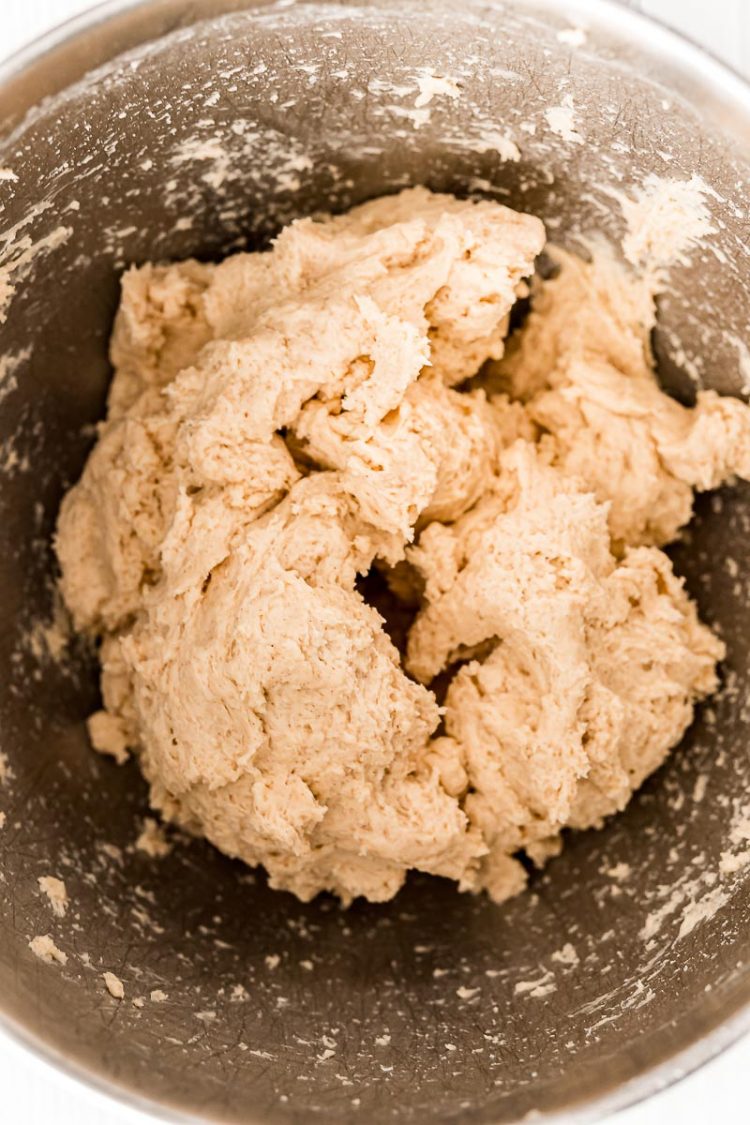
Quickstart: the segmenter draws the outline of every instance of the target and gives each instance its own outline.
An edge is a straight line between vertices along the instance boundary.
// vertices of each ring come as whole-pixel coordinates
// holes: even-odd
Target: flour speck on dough
[[[663,549],[691,519],[693,494],[750,473],[750,408],[707,391],[688,409],[659,390],[649,339],[655,316],[655,272],[638,276],[603,252],[587,262],[551,248],[555,272],[531,283],[531,313],[512,335],[509,318],[546,241],[542,222],[491,202],[466,202],[416,188],[338,216],[293,223],[266,253],[238,254],[219,264],[145,265],[126,274],[111,350],[115,370],[105,423],[80,481],[64,499],[57,534],[63,595],[78,629],[101,640],[103,710],[89,721],[93,744],[119,761],[135,753],[162,818],[269,873],[271,884],[307,900],[327,889],[342,899],[390,900],[412,868],[454,879],[462,891],[486,891],[498,902],[524,889],[528,859],[540,866],[560,851],[562,829],[595,827],[621,808],[680,740],[698,702],[715,690],[723,645],[702,622]],[[575,134],[572,102],[548,124]],[[536,999],[555,990],[551,975],[523,986]],[[566,945],[557,960],[574,963]]]

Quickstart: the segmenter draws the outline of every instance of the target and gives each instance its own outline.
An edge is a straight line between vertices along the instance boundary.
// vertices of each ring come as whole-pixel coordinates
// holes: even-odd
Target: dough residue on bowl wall
[[[106,989],[113,998],[117,1000],[122,1000],[125,994],[125,990],[123,982],[113,972],[107,971],[102,974]]]
[[[39,887],[41,891],[46,897],[55,916],[59,918],[63,918],[67,912],[68,904],[68,896],[64,881],[54,876],[41,876],[38,880]]]
[[[29,946],[32,951],[39,959],[48,964],[58,964],[62,966],[66,966],[68,959],[67,954],[59,949],[50,935],[38,935],[30,940]]]
[[[154,818],[146,817],[143,823],[143,827],[136,840],[136,849],[152,857],[159,858],[168,855],[173,848],[163,828]]]

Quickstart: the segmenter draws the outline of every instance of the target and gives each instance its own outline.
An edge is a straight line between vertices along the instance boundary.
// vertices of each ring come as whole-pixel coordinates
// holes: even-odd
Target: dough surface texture
[[[384,902],[395,895],[411,868],[439,875],[501,901],[526,885],[521,852],[540,865],[559,849],[562,829],[596,826],[619,809],[680,740],[698,702],[715,690],[723,645],[703,623],[662,549],[690,519],[693,492],[750,473],[750,408],[706,391],[689,410],[660,392],[649,347],[655,299],[647,284],[603,253],[589,263],[554,250],[555,275],[532,281],[530,314],[509,340],[510,313],[532,275],[546,237],[540,221],[490,202],[473,203],[415,188],[338,216],[292,223],[267,252],[236,255],[219,264],[149,265],[127,272],[111,347],[114,370],[107,415],[81,478],[62,503],[56,542],[63,595],[77,628],[101,641],[103,709],[88,722],[93,745],[120,761],[136,753],[161,816],[268,873],[272,885],[308,900],[321,891]],[[365,600],[375,580],[388,609]]]

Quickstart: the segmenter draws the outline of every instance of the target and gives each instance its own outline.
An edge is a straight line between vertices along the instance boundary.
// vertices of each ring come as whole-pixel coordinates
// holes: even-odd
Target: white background
[[[142,1125],[150,1119],[125,1109],[84,1088],[26,1055],[23,1051],[0,1035],[0,1120],[11,1125]],[[750,1096],[750,1037],[673,1089],[617,1117],[617,1125],[662,1125],[676,1121],[683,1125],[702,1125],[706,1120],[728,1125],[747,1121]],[[643,0],[640,7],[680,29],[750,75],[750,0]],[[6,55],[56,23],[90,6],[90,0],[0,0],[0,54]]]

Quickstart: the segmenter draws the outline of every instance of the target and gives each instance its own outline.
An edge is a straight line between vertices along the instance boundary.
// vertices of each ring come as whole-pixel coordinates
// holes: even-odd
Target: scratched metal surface
[[[108,372],[105,349],[123,265],[155,258],[215,257],[238,245],[258,246],[293,216],[357,201],[410,182],[496,197],[546,218],[557,239],[570,243],[593,228],[619,238],[622,221],[606,190],[640,184],[649,173],[687,178],[697,165],[710,188],[720,258],[709,251],[675,274],[659,343],[671,379],[680,374],[669,340],[673,330],[712,387],[739,390],[736,343],[750,322],[747,245],[748,168],[741,154],[663,86],[665,69],[639,50],[644,77],[636,77],[613,30],[592,31],[586,49],[574,52],[556,37],[565,20],[514,14],[513,4],[428,4],[410,10],[386,2],[355,11],[351,5],[269,8],[227,16],[124,58],[31,114],[0,147],[0,163],[18,177],[0,181],[7,238],[0,259],[23,284],[0,327],[0,354],[17,357],[0,408],[0,736],[12,773],[0,790],[0,1005],[7,1016],[69,1061],[146,1098],[216,1119],[267,1122],[498,1122],[567,1107],[626,1083],[712,1028],[746,1002],[750,887],[743,870],[722,872],[721,857],[742,845],[730,837],[748,781],[747,692],[750,490],[737,488],[700,502],[695,530],[674,556],[707,617],[730,645],[723,694],[700,717],[675,758],[604,832],[574,836],[527,896],[500,908],[428,878],[415,878],[392,905],[341,910],[329,899],[305,906],[198,842],[155,862],[132,847],[147,804],[136,767],[119,768],[90,753],[82,722],[97,700],[93,662],[82,650],[60,665],[39,655],[27,638],[50,596],[50,537],[61,492],[79,473],[104,401]],[[543,128],[543,111],[564,87],[580,107],[586,145],[567,145]],[[437,100],[424,118],[414,118],[415,79],[423,66],[461,79],[461,98]],[[72,904],[64,920],[53,918],[36,882],[47,873],[64,877]],[[68,957],[65,966],[44,966],[27,948],[30,937],[48,932]],[[20,83],[0,98],[1,116],[15,121],[28,90]],[[104,970],[123,979],[127,999],[118,1003],[101,987]],[[518,163],[502,159],[498,126],[522,151]],[[169,3],[165,26],[202,6]],[[60,62],[58,86],[83,63],[69,56]],[[52,250],[43,243],[62,226],[69,234]],[[124,47],[137,41],[132,23],[116,39]],[[609,874],[625,863],[632,873],[623,881]],[[169,995],[163,1004],[149,1001],[154,988]],[[569,942],[578,961],[559,955]]]

